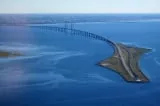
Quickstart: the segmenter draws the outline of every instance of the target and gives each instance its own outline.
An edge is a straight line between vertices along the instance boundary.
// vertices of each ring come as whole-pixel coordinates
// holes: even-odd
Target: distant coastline
[[[53,24],[64,23],[68,21],[68,22],[77,23],[99,22],[103,22],[107,23],[110,22],[160,22],[160,14],[0,14],[0,25],[18,25],[35,24]]]

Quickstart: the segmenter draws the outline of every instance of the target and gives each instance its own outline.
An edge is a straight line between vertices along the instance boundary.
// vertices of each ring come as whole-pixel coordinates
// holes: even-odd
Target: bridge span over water
[[[78,29],[74,29],[72,23],[70,28],[66,27],[69,26],[65,24],[65,27],[55,26],[37,25],[39,26],[29,26],[32,28],[38,28],[42,30],[51,30],[53,31],[65,33],[67,36],[67,34],[75,36],[82,36],[87,38],[91,38],[93,39],[102,41],[109,44],[113,47],[114,51],[114,52],[113,56],[110,57],[99,62],[98,65],[108,69],[112,70],[122,76],[126,81],[131,82],[148,82],[149,80],[142,72],[139,67],[139,63],[138,62],[140,58],[140,56],[144,54],[145,53],[150,51],[150,49],[135,47],[133,47],[119,43],[114,42],[111,40],[107,39],[107,38],[90,32],[84,31]]]

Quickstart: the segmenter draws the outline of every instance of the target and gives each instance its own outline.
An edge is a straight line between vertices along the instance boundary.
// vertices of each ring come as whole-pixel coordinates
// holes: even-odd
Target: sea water
[[[95,65],[100,61],[113,55],[113,48],[106,43],[92,39],[79,36],[73,36],[69,34],[62,33],[49,30],[35,29],[29,26],[9,26],[11,25],[0,26],[0,50],[18,51],[24,54],[24,56],[8,58],[0,58],[0,106],[159,106],[160,104],[160,54],[160,21],[141,21],[143,20],[131,22],[126,21],[112,22],[99,22],[75,23],[74,28],[94,33],[105,37],[116,42],[120,42],[129,45],[133,45],[138,47],[151,48],[152,52],[143,55],[141,58],[139,63],[143,73],[149,78],[150,82],[146,83],[128,83],[123,80],[123,78],[116,73],[108,69]]]

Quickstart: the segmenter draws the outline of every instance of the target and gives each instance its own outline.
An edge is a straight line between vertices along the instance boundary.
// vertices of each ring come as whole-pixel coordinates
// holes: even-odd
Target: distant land
[[[64,23],[64,22],[69,20],[69,21],[74,23],[87,22],[124,22],[122,21],[127,22],[146,21],[160,21],[160,14],[0,14],[0,25],[11,25],[28,24],[49,24]]]

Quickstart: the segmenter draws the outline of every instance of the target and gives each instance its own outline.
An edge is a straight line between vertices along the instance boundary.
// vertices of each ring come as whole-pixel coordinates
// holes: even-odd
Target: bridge
[[[66,27],[66,24],[65,27],[55,26],[46,26],[42,25],[40,26],[31,26],[29,27],[38,28],[44,30],[50,30],[58,32],[61,32],[67,34],[74,35],[75,36],[76,35],[83,36],[87,38],[93,38],[93,39],[102,41],[107,42],[111,44],[112,44],[114,43],[110,40],[105,38],[106,37],[100,36],[99,35],[89,32],[76,29],[72,28],[74,27],[72,25],[71,28]]]
[[[148,82],[149,80],[142,72],[139,67],[139,63],[138,62],[140,58],[140,56],[144,54],[145,53],[150,51],[150,49],[135,47],[133,47],[119,43],[114,42],[102,36],[89,32],[76,29],[74,29],[74,25],[75,24],[66,22],[64,25],[64,27],[56,26],[47,26],[43,25],[35,26],[29,26],[33,28],[38,28],[44,30],[50,30],[58,32],[63,32],[61,33],[69,34],[75,36],[82,36],[87,38],[91,38],[93,39],[102,41],[109,44],[113,47],[114,51],[114,52],[113,56],[110,57],[99,62],[97,65],[101,66],[108,69],[112,70],[122,76],[122,78],[128,82]]]

